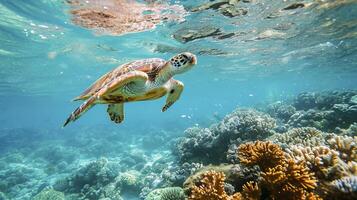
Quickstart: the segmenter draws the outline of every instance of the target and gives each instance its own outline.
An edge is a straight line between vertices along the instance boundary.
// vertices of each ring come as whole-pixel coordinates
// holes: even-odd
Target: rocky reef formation
[[[77,25],[96,30],[97,33],[104,34],[121,35],[129,33],[145,31],[155,28],[157,24],[161,23],[163,21],[182,21],[186,12],[182,6],[176,5],[169,5],[165,3],[155,2],[149,2],[143,3],[131,0],[127,1],[117,1],[113,0],[95,1],[73,0],[67,0],[68,3],[71,7],[70,13],[73,15],[72,21]]]

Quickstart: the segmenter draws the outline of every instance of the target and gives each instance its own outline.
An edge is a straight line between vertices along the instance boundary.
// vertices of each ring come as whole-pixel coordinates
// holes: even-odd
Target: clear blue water
[[[183,24],[173,22],[160,24],[154,30],[117,36],[97,34],[92,30],[75,25],[71,22],[68,4],[60,0],[0,0],[0,133],[12,133],[13,137],[10,141],[0,141],[0,151],[3,158],[10,152],[23,151],[25,159],[32,159],[25,151],[42,149],[47,140],[50,144],[65,145],[84,132],[92,132],[88,137],[99,138],[109,132],[116,132],[122,144],[133,145],[129,135],[135,135],[139,138],[162,132],[170,133],[174,137],[180,136],[186,128],[196,125],[207,126],[218,120],[238,106],[250,107],[261,103],[287,99],[301,92],[331,90],[357,89],[357,4],[352,1],[344,1],[335,5],[299,9],[283,12],[281,17],[265,19],[271,13],[277,13],[279,9],[292,2],[271,1],[258,0],[253,3],[245,5],[250,12],[245,16],[234,18],[225,17],[212,10],[187,15]],[[175,77],[185,83],[185,89],[182,97],[168,112],[162,113],[160,109],[164,103],[164,98],[153,101],[130,103],[126,104],[126,118],[123,124],[117,125],[108,119],[105,106],[101,105],[96,106],[74,123],[63,129],[62,124],[71,111],[77,107],[80,103],[70,101],[104,73],[126,62],[139,59],[155,57],[168,59],[181,50],[193,52],[198,55],[198,65],[191,71]],[[242,32],[240,36],[220,40],[210,37],[183,43],[176,41],[171,35],[185,24],[193,25],[206,24],[220,28],[226,32]],[[115,145],[109,150],[93,149],[93,154],[80,151],[81,147],[74,145],[76,149],[75,160],[86,159],[93,159],[104,156],[115,157],[115,152],[120,152]],[[36,193],[41,181],[57,174],[38,176],[38,182],[25,188],[34,190],[28,196],[24,195],[30,190],[18,190],[21,195],[16,196],[13,187],[10,194],[16,199],[25,199]],[[187,8],[198,5],[205,1],[189,1],[182,0],[169,3],[183,5]],[[261,33],[268,30],[273,30],[280,33],[266,38],[259,38]],[[163,46],[168,46],[178,49],[159,52],[155,50]],[[215,53],[203,53],[208,49],[215,49]],[[156,145],[170,146],[163,142]],[[82,135],[82,139],[91,140]],[[32,164],[36,167],[36,158]],[[23,150],[25,144],[29,149]],[[37,170],[42,171],[38,165]]]

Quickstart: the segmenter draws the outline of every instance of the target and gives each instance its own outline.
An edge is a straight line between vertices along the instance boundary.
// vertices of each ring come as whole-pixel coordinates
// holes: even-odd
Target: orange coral
[[[267,171],[263,172],[262,175],[264,182],[271,192],[271,195],[279,199],[304,199],[308,193],[306,192],[313,190],[317,185],[317,181],[313,173],[309,172],[309,170],[303,162],[299,163],[295,163],[294,160],[287,160],[286,162],[275,167],[267,169]]]
[[[246,165],[258,165],[262,171],[261,175],[263,179],[263,186],[269,191],[271,199],[309,199],[317,199],[320,197],[314,196],[311,192],[317,187],[317,180],[315,177],[313,172],[312,174],[304,161],[305,160],[297,162],[286,154],[280,147],[279,145],[268,142],[258,141],[254,143],[248,143],[240,145],[239,148],[238,156],[241,162]],[[259,199],[260,193],[258,185],[254,185],[247,183],[243,188],[242,195],[244,199],[249,199],[249,196],[244,196],[247,194],[257,193],[257,195],[252,195],[250,199]],[[299,155],[301,159],[304,155]],[[251,192],[244,192],[249,191]]]
[[[261,190],[257,183],[256,183],[252,181],[251,182],[245,183],[242,188],[242,198],[245,200],[256,200],[260,199],[261,195]]]
[[[284,152],[282,150],[279,145],[268,142],[257,141],[254,143],[248,143],[240,145],[238,149],[238,156],[241,163],[247,165],[251,166],[252,165],[257,165],[264,171],[269,168],[273,167],[283,162],[285,158],[284,156]]]
[[[242,196],[240,195],[242,194],[237,193],[232,196],[227,195],[224,189],[224,184],[225,176],[223,172],[208,171],[203,174],[202,173],[201,179],[197,185],[191,187],[191,193],[188,199],[191,200],[240,200]]]

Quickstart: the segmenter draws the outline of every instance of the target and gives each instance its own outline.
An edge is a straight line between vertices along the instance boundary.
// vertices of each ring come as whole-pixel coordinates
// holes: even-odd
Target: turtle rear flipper
[[[97,96],[92,96],[86,101],[73,111],[69,117],[68,117],[63,126],[64,127],[70,122],[72,122],[76,120],[87,111],[95,105],[95,101],[97,100]]]
[[[107,111],[110,117],[110,119],[116,123],[121,123],[124,119],[124,104],[122,103],[118,103],[120,104],[109,104],[108,107]]]
[[[68,123],[76,120],[87,111],[92,107],[94,106],[96,102],[101,102],[106,95],[110,95],[113,92],[127,84],[131,83],[135,83],[138,87],[144,87],[145,84],[148,79],[148,75],[146,73],[139,71],[132,71],[114,78],[112,80],[108,80],[108,83],[103,86],[94,94],[88,98],[85,102],[74,111],[72,113],[67,119],[64,124],[63,127],[67,125]],[[114,117],[115,122],[120,123],[124,118],[123,116],[121,120],[121,115],[116,111],[119,109],[119,113],[121,113],[119,107],[118,109],[116,107],[114,114],[115,114],[115,119]],[[119,101],[118,104],[120,103]]]

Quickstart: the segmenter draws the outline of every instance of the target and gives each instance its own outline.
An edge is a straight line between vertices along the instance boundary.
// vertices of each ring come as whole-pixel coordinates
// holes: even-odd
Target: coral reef
[[[0,135],[7,145],[6,152],[0,159],[0,199],[107,199],[120,200],[138,196],[145,200],[193,199],[255,200],[262,199],[308,199],[313,200],[356,199],[357,154],[356,119],[346,117],[340,118],[346,122],[336,122],[331,113],[337,114],[336,104],[348,104],[348,110],[351,106],[356,105],[353,92],[314,94],[306,93],[296,98],[291,105],[288,101],[274,103],[258,111],[251,109],[238,109],[227,115],[220,121],[207,128],[196,126],[186,129],[184,138],[176,138],[182,133],[163,133],[159,131],[149,131],[145,136],[119,132],[100,126],[100,132],[87,129],[76,131],[63,138],[45,139],[41,142],[43,135],[35,136],[39,140],[31,145],[22,141],[17,144],[24,148],[10,148],[16,145],[10,133],[3,131]],[[311,127],[306,127],[303,119],[299,125],[292,123],[297,115],[306,112],[316,113],[321,118],[306,118]],[[162,147],[154,146],[158,143],[165,143]],[[132,141],[132,145],[127,145],[124,141]],[[176,144],[173,149],[171,144]],[[41,146],[35,150],[35,146]]]
[[[190,161],[191,162],[216,163],[223,162],[226,158],[220,156],[229,149],[229,145],[236,143],[240,143],[244,140],[252,140],[265,138],[273,133],[272,129],[274,129],[276,125],[274,119],[264,113],[249,109],[238,109],[225,117],[220,123],[216,124],[209,128],[204,128],[194,127],[186,130],[185,133],[186,136],[177,143],[177,153],[181,161],[184,162]]]
[[[357,108],[354,102],[353,98],[357,93],[356,91],[329,91],[331,92],[309,93],[302,93],[297,96],[293,102],[293,106],[298,110],[289,120],[288,124],[293,127],[297,127],[312,126],[324,131],[334,131],[337,127],[342,128],[348,128],[352,124],[353,124],[357,116]]]
[[[111,165],[106,158],[102,158],[98,160],[90,163],[81,168],[70,176],[64,179],[59,179],[54,186],[55,189],[61,191],[68,193],[80,193],[84,198],[91,199],[97,199],[101,198],[108,197],[115,199],[120,199],[120,190],[115,183],[115,179],[118,175],[118,173],[115,165]]]

